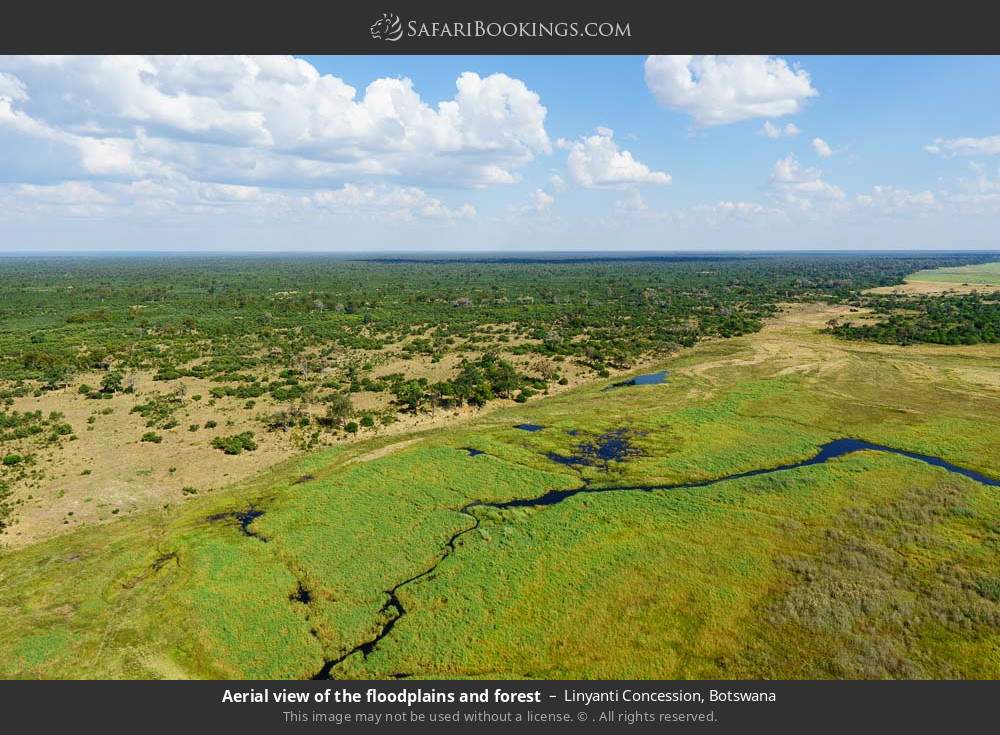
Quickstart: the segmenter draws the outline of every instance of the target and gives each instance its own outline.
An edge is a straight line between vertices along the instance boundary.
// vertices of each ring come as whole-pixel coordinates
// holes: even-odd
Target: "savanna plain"
[[[606,257],[590,256],[353,258],[325,256],[3,257],[0,271],[0,678],[660,678],[1000,678],[1000,263],[997,254],[893,253]]]

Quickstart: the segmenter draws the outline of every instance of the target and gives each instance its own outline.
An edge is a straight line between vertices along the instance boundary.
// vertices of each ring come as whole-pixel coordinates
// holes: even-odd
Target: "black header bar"
[[[1000,53],[999,6],[980,2],[921,3],[841,2],[830,4],[779,1],[739,3],[620,0],[616,2],[457,2],[453,0],[389,0],[372,3],[348,3],[331,0],[285,0],[281,2],[213,0],[146,3],[105,0],[96,3],[40,1],[7,4],[0,20],[0,53],[188,53],[403,54],[457,54],[858,53],[875,54]]]

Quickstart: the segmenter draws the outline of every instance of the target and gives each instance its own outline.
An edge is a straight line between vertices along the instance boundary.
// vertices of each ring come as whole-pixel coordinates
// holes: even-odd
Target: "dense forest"
[[[344,436],[391,423],[401,414],[483,404],[501,398],[523,402],[555,383],[567,384],[568,367],[600,377],[710,337],[730,337],[754,332],[785,303],[800,301],[861,303],[863,289],[896,284],[914,270],[983,262],[986,256],[866,255],[733,255],[626,258],[463,258],[354,260],[329,256],[173,256],[4,258],[0,263],[0,398],[6,405],[2,421],[13,444],[32,435],[51,444],[76,437],[58,417],[29,416],[9,410],[15,398],[69,388],[96,402],[137,391],[137,402],[129,410],[145,419],[140,441],[157,445],[195,402],[235,401],[268,432],[308,428],[310,446],[327,430]],[[888,297],[863,301],[888,317],[876,326],[835,325],[838,336],[885,341],[996,341],[997,302],[978,297],[912,300],[904,305]],[[245,432],[213,438],[213,447],[229,454],[255,450],[257,442]],[[384,395],[384,400],[357,408],[355,394]],[[205,393],[189,394],[187,380],[210,381]],[[189,432],[215,429],[216,419],[186,427]],[[426,366],[422,374],[409,369],[416,361]]]
[[[875,311],[880,319],[873,323],[856,324],[849,321],[842,323],[836,322],[829,325],[829,331],[842,338],[905,345],[922,342],[948,345],[990,343],[1000,342],[1000,290],[989,293],[973,293],[965,295],[945,295],[923,296],[890,295],[867,297],[862,301],[862,305]]]
[[[296,369],[303,354],[316,347],[321,358],[342,351],[399,345],[402,352],[439,355],[452,350],[458,341],[549,355],[582,356],[597,365],[624,361],[667,344],[691,345],[702,336],[730,336],[755,331],[780,302],[817,299],[842,301],[869,287],[899,283],[903,275],[918,269],[983,261],[975,256],[756,256],[703,258],[675,257],[638,260],[438,261],[356,261],[317,256],[277,257],[3,258],[0,265],[0,379],[28,379],[55,387],[79,371],[154,369],[165,379],[200,361],[194,371],[203,376],[231,376],[258,365]]]

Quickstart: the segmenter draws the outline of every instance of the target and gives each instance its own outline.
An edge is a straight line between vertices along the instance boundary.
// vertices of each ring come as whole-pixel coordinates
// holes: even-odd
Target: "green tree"
[[[424,385],[420,382],[416,380],[409,380],[407,381],[401,381],[395,385],[393,391],[397,401],[408,411],[416,413],[425,401]]]
[[[123,377],[121,373],[117,371],[113,371],[104,376],[101,382],[101,392],[106,393],[116,393],[122,391],[123,387]]]

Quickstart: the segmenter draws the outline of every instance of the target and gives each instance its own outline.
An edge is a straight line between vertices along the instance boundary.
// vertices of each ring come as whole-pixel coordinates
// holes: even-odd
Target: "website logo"
[[[370,31],[371,37],[375,40],[380,40],[392,42],[399,40],[403,34],[403,29],[401,21],[398,15],[391,13],[383,13],[380,19],[370,26]]]

